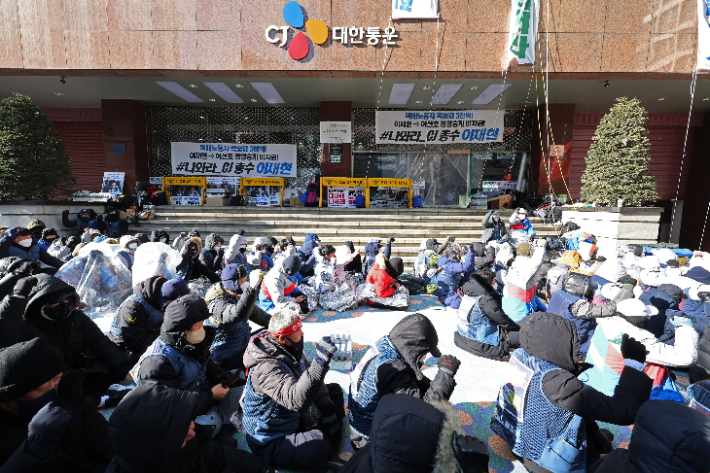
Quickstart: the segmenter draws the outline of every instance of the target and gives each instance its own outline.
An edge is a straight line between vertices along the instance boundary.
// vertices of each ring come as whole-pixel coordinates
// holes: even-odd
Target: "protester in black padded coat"
[[[12,293],[16,283],[23,278],[29,276],[38,272],[39,268],[39,264],[32,261],[17,257],[0,258],[0,301],[8,295]]]
[[[344,268],[345,272],[358,273],[362,273],[362,259],[360,254],[357,254],[350,263],[348,263]],[[344,243],[350,250],[352,255],[355,253],[355,249],[354,245],[351,241],[347,241]]]
[[[70,473],[103,471],[113,455],[108,440],[108,424],[104,417],[96,411],[96,405],[90,398],[83,396],[82,383],[84,374],[78,370],[67,371],[61,354],[38,337],[30,341],[17,344],[0,351],[0,473],[30,472],[35,473]]]
[[[181,251],[182,261],[176,267],[178,277],[187,281],[191,281],[203,277],[214,283],[219,282],[220,278],[215,272],[202,262],[200,258],[201,254],[201,242],[198,245],[199,237],[194,237],[186,241]]]
[[[124,353],[102,333],[94,321],[77,308],[80,299],[74,288],[52,276],[39,274],[31,277],[34,281],[24,279],[19,281],[14,290],[14,294],[5,298],[0,305],[0,348],[39,337],[62,353],[68,369],[80,369],[85,372],[84,389],[85,394],[96,398],[105,392],[110,385],[124,379],[130,367]]]
[[[476,271],[492,266],[495,261],[495,248],[492,247],[480,242],[473,242],[473,247],[475,258],[474,263]]]
[[[204,247],[198,258],[202,264],[216,274],[219,274],[223,267],[222,262],[224,253],[221,247],[224,241],[224,239],[219,235],[215,233],[211,233],[205,238]]]
[[[488,282],[481,277],[478,273],[474,273],[468,282],[464,284],[460,291],[463,296],[474,297],[480,297],[477,303],[478,307],[483,313],[487,317],[499,327],[499,341],[498,346],[481,342],[465,336],[457,330],[454,334],[454,341],[457,347],[474,355],[492,359],[507,359],[510,350],[519,347],[519,340],[518,336],[519,326],[505,314],[501,306],[501,297]]]
[[[111,415],[109,423],[109,437],[116,455],[105,473],[259,473],[269,471],[262,460],[249,452],[228,447],[211,440],[211,428],[194,423],[195,417],[208,408],[198,393],[178,390],[165,386],[146,385],[138,387],[130,392]]]

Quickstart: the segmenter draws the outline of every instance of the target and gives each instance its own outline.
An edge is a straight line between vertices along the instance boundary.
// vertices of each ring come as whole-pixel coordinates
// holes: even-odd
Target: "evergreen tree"
[[[0,199],[24,198],[46,200],[57,194],[71,195],[76,179],[71,170],[70,158],[65,155],[63,143],[57,137],[48,118],[33,103],[28,96],[14,96],[0,100]]]
[[[617,206],[617,199],[624,199],[624,206],[635,206],[659,200],[656,181],[649,168],[651,143],[647,137],[647,113],[638,99],[617,98],[617,103],[601,120],[596,130],[593,141],[586,158],[586,168],[582,176],[581,201],[607,206]]]

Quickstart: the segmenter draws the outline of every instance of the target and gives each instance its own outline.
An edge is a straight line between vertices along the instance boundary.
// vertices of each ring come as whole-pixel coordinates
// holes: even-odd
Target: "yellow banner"
[[[346,187],[365,187],[365,178],[349,178],[327,177],[321,177],[321,186]]]
[[[243,187],[256,186],[283,186],[284,180],[283,178],[245,178],[241,180],[241,182]]]
[[[399,179],[377,178],[367,178],[367,185],[370,187],[405,187],[409,188],[411,185],[412,179]]]
[[[163,180],[163,187],[171,185],[181,185],[200,186],[204,186],[206,183],[206,177],[164,177]]]

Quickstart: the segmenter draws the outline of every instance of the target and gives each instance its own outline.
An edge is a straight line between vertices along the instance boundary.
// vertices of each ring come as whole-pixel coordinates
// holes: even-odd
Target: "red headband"
[[[299,317],[292,325],[291,325],[276,332],[270,334],[271,337],[276,338],[280,336],[287,336],[297,332],[302,329],[302,323]]]

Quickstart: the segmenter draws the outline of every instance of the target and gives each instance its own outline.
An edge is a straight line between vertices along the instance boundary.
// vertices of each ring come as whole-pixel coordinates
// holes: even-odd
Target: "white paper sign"
[[[701,70],[710,70],[710,0],[697,0],[698,4],[698,41],[697,64],[696,69]]]
[[[155,185],[161,187],[163,178],[161,177],[149,177],[149,181],[151,185]]]
[[[297,177],[297,145],[277,144],[244,144],[171,142],[171,157],[172,171],[174,175],[200,176],[272,177]]]
[[[436,19],[438,16],[438,0],[392,0],[392,19]]]
[[[351,122],[347,121],[331,121],[329,122],[320,122],[320,143],[351,143]]]
[[[503,66],[506,70],[513,58],[517,59],[517,64],[533,64],[535,60],[535,49],[539,15],[539,0],[510,0],[512,1],[509,23],[509,33],[506,50],[503,60]]]
[[[123,193],[123,189],[125,180],[125,172],[105,172],[104,174],[101,193],[109,193],[115,195],[119,195]]]
[[[430,143],[444,144],[451,143],[487,143],[503,141],[504,121],[505,112],[495,110],[477,111],[376,111],[376,144],[407,144]]]

